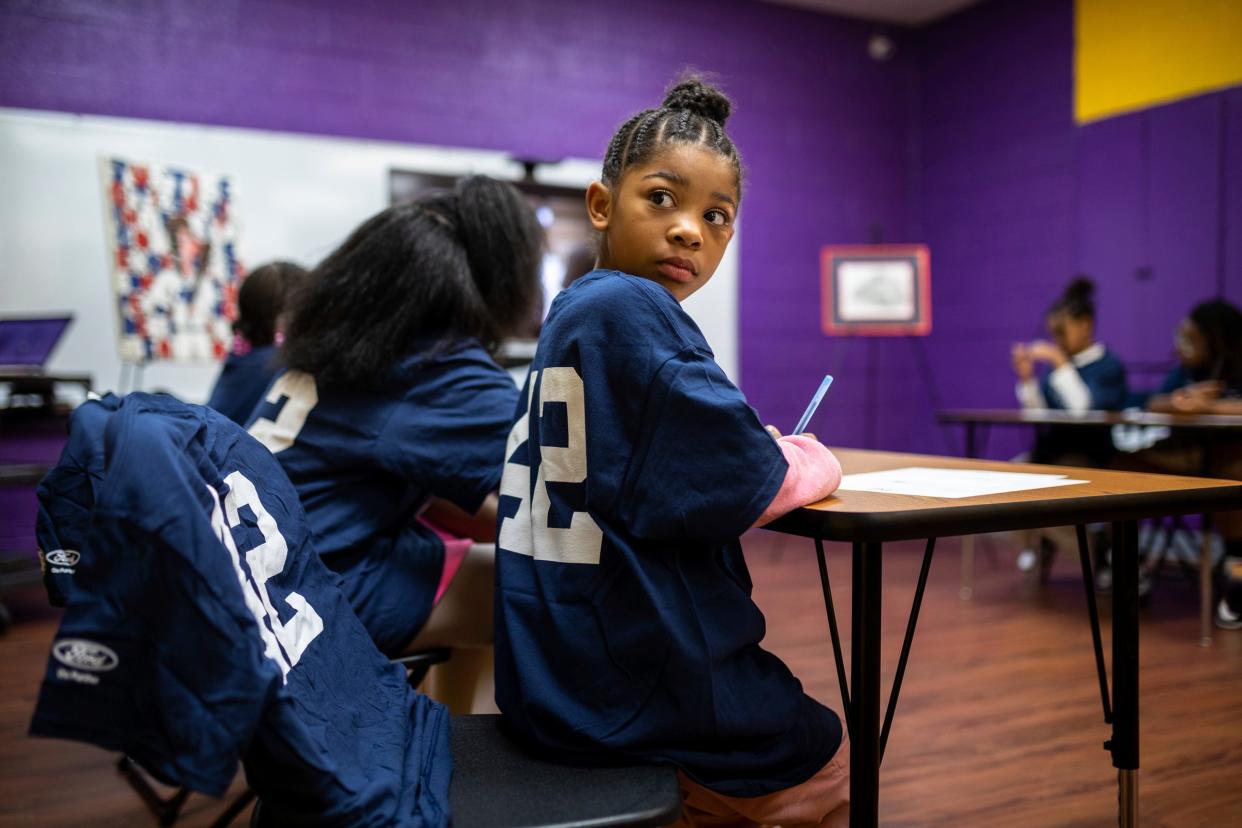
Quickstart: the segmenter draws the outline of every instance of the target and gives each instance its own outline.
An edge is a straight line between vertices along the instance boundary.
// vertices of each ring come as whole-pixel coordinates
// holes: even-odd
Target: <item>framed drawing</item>
[[[832,335],[894,336],[924,336],[931,332],[930,255],[925,245],[871,245],[867,246],[827,246],[821,250],[821,320],[823,332]]]

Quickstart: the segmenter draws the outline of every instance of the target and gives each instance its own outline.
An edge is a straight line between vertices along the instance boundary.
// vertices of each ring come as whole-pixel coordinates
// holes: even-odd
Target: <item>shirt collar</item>
[[[1105,356],[1106,350],[1105,346],[1101,342],[1097,342],[1072,357],[1071,362],[1077,367],[1083,367],[1099,360]]]

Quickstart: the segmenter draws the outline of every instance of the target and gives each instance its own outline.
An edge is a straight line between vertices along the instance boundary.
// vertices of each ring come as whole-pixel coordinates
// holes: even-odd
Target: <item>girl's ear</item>
[[[593,181],[586,190],[586,206],[591,224],[596,231],[603,232],[607,230],[610,220],[613,203],[612,192],[599,181]]]

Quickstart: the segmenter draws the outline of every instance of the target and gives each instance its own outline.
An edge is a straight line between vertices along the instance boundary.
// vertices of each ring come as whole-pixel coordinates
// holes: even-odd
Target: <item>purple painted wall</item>
[[[954,407],[1011,407],[1015,404],[1008,352],[1012,341],[1040,334],[1041,313],[1074,271],[1075,156],[1072,93],[1073,6],[1070,0],[1031,2],[998,0],[978,6],[922,31],[920,74],[920,235],[932,248],[935,329],[927,344],[942,400]],[[910,433],[916,445],[941,451],[946,446],[924,409],[910,414]],[[1027,435],[997,430],[991,441],[991,455],[1012,455],[1025,445]],[[961,433],[955,430],[946,435],[959,446]]]
[[[461,0],[455,3],[311,0],[135,1],[10,0],[0,6],[0,105],[496,149],[541,158],[600,155],[614,126],[634,110],[657,102],[666,83],[686,64],[718,72],[738,105],[731,129],[748,165],[747,197],[741,215],[741,366],[744,389],[766,420],[788,429],[826,370],[839,377],[813,427],[833,444],[936,451],[958,451],[961,434],[934,426],[931,411],[937,406],[1013,406],[1009,344],[1040,333],[1042,313],[1075,271],[1084,269],[1100,282],[1101,335],[1126,358],[1157,366],[1167,354],[1171,327],[1192,302],[1218,291],[1242,302],[1242,89],[1230,90],[1079,128],[1072,121],[1073,0],[990,0],[922,30],[896,33],[898,55],[880,64],[865,56],[872,25],[745,0],[659,2]],[[928,242],[933,253],[934,333],[926,339],[828,340],[818,329],[818,251],[823,244],[879,242]],[[1025,434],[997,432],[989,453],[1009,456],[1024,446]]]
[[[1226,151],[1223,165],[1222,188],[1222,244],[1223,250],[1222,285],[1224,297],[1242,308],[1242,87],[1219,93],[1225,101],[1221,134],[1223,138],[1222,144]]]
[[[866,55],[867,24],[744,0],[629,3],[479,0],[450,3],[317,2],[61,2],[33,0],[0,5],[0,105],[496,149],[536,158],[600,157],[615,126],[639,108],[657,104],[668,81],[687,64],[717,73],[737,104],[730,130],[748,165],[746,197],[741,214],[741,363],[745,387],[764,417],[789,428],[817,384],[828,347],[819,331],[816,306],[818,249],[825,243],[867,241],[872,225],[883,226],[889,239],[904,240],[908,216],[910,107],[914,63],[909,51],[889,63],[875,63]],[[834,390],[833,407],[848,411],[864,386],[855,380]],[[838,442],[862,442],[860,415],[841,422]]]
[[[933,251],[936,329],[928,344],[943,399],[956,407],[1007,407],[1015,404],[1008,352],[1011,341],[1041,334],[1042,315],[1076,271],[1097,280],[1099,336],[1130,365],[1132,388],[1152,388],[1172,361],[1172,331],[1193,304],[1218,294],[1242,301],[1242,89],[1231,89],[1079,127],[1073,121],[1073,0],[991,0],[919,32],[921,93],[918,233]],[[1023,430],[996,430],[987,453],[995,457],[1009,457],[1030,445]],[[924,409],[910,413],[908,434],[921,446],[940,449]],[[897,437],[889,432],[882,442],[895,446]]]

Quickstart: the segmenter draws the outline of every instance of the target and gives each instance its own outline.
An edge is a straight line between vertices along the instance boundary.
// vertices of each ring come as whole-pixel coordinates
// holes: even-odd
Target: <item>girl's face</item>
[[[674,145],[663,149],[646,162],[626,169],[614,191],[595,181],[587,190],[587,205],[592,225],[603,234],[599,266],[647,278],[664,286],[680,303],[704,285],[715,272],[734,233],[738,196],[735,172],[729,161],[709,148],[696,145]]]
[[[1049,334],[1059,348],[1066,354],[1072,356],[1090,347],[1094,340],[1094,328],[1092,319],[1087,316],[1075,318],[1064,312],[1057,312],[1049,315],[1046,321]]]
[[[1175,345],[1180,361],[1185,368],[1192,370],[1198,369],[1207,363],[1208,349],[1206,339],[1196,325],[1188,318],[1183,318],[1180,323],[1174,338]]]

